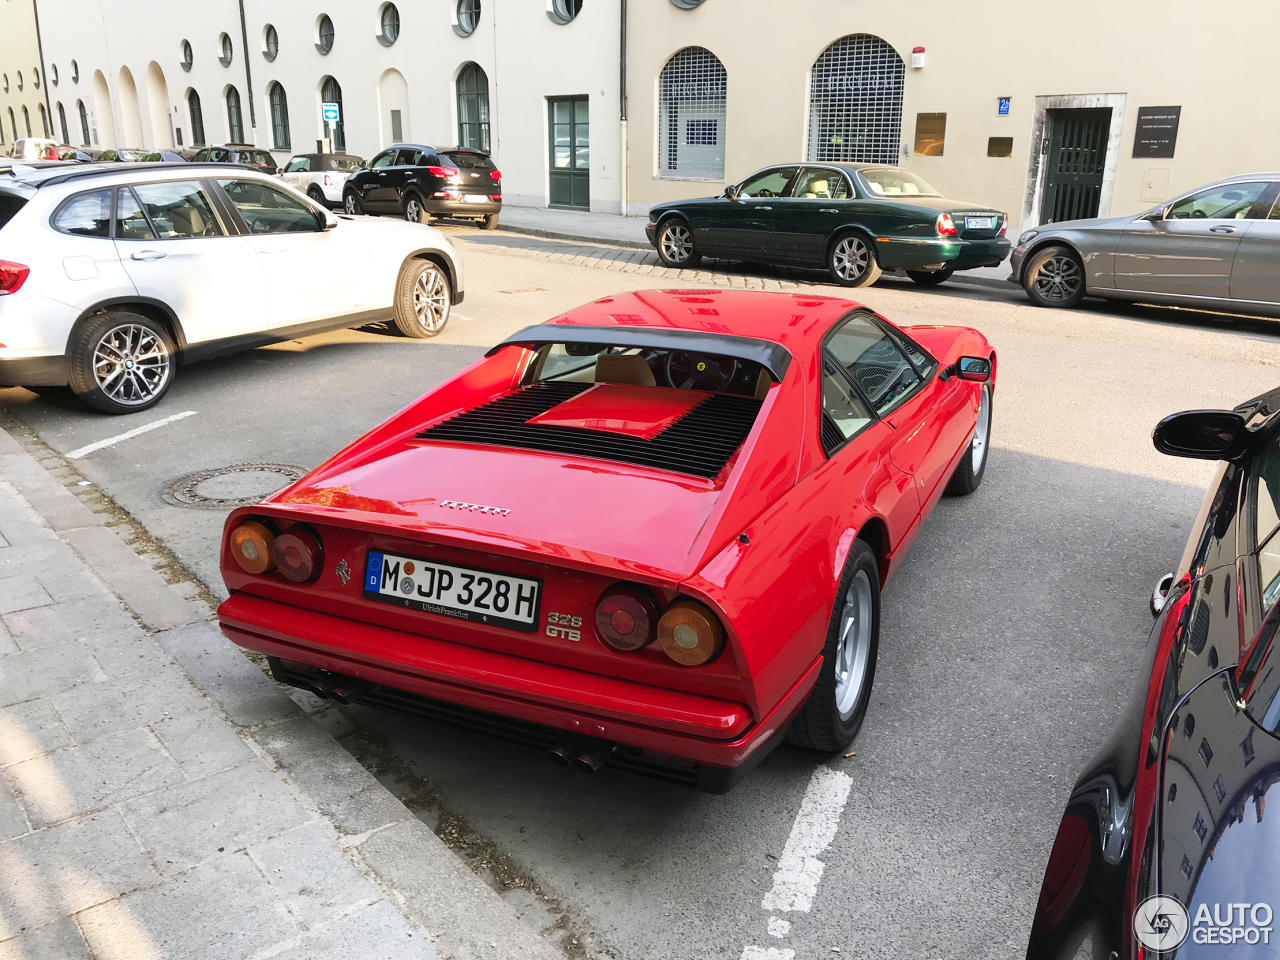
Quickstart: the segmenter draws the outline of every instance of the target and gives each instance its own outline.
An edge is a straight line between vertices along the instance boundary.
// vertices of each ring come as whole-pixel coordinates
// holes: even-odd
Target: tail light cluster
[[[501,181],[501,174],[499,170],[496,169],[490,172],[490,178],[495,181]]]
[[[0,259],[0,295],[15,293],[20,289],[30,273],[30,268],[25,265]]]
[[[323,567],[323,548],[319,536],[305,527],[295,526],[279,536],[263,522],[248,521],[236,527],[230,535],[230,549],[233,557],[242,569],[251,574],[261,574],[277,571],[285,578],[296,583],[306,583],[317,579]]]
[[[996,236],[1006,236],[1007,234],[1009,223],[1009,218],[1007,214],[1003,214],[1002,217],[1002,224]]]
[[[948,213],[944,212],[939,214],[936,220],[936,231],[939,236],[958,236],[958,231],[952,218]]]
[[[656,641],[669,658],[683,666],[698,666],[715,658],[724,647],[725,631],[718,618],[705,604],[689,598],[679,598],[660,613],[658,603],[648,590],[630,585],[620,584],[612,587],[602,596],[597,606],[595,618],[597,632],[607,645],[620,652],[637,651]]]
[[[444,179],[451,180],[458,178],[460,171],[456,169],[432,165],[426,167],[427,172],[433,176]]]

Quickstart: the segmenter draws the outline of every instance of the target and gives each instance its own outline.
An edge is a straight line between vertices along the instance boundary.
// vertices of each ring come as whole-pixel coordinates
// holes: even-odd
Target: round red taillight
[[[230,547],[232,555],[241,568],[250,574],[261,574],[269,571],[274,567],[273,550],[275,539],[274,535],[264,524],[254,521],[250,521],[235,527],[230,536]]]
[[[287,532],[276,538],[274,550],[275,563],[280,573],[292,582],[303,583],[309,582],[319,577],[323,564],[323,555],[321,546],[317,538],[307,531],[294,529]]]
[[[697,601],[686,599],[672,604],[663,614],[658,624],[658,639],[665,653],[675,662],[688,666],[697,666],[712,660],[723,648],[725,636],[723,627],[708,607]]]
[[[630,587],[616,587],[610,589],[601,599],[596,610],[595,620],[597,631],[603,640],[613,649],[624,652],[636,651],[654,640],[658,617],[656,608],[652,600],[641,591]]]

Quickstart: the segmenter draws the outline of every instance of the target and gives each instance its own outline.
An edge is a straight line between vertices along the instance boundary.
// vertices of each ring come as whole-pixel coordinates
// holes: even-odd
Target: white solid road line
[[[113,437],[107,438],[76,449],[66,454],[67,459],[73,460],[81,458],[95,451],[153,430],[170,423],[195,415],[196,411],[185,411],[144,425]]]
[[[809,912],[825,865],[817,858],[833,840],[851,788],[852,778],[821,764],[814,771],[773,877],[773,885],[760,904],[767,911],[787,912],[792,911]],[[796,952],[792,949],[746,945],[739,960],[793,960]],[[776,938],[785,937],[791,930],[788,922],[770,918],[769,933]]]

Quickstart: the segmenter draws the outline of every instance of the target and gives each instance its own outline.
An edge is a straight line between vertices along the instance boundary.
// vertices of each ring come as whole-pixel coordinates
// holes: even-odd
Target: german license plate
[[[465,194],[463,196],[464,202],[477,203],[482,203],[489,202],[489,195]]]
[[[376,551],[369,551],[362,593],[366,598],[458,619],[508,627],[529,632],[536,630],[541,584],[539,580],[520,578],[498,573]]]
[[[992,229],[994,226],[994,217],[965,217],[965,223],[966,229]]]

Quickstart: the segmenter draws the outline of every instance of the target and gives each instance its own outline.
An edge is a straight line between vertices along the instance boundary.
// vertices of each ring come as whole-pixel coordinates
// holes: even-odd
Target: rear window
[[[239,162],[245,164],[255,164],[270,165],[274,166],[274,161],[272,157],[264,151],[241,151],[239,155]]]
[[[0,191],[0,230],[6,225],[27,202],[25,198],[6,193]]]
[[[342,156],[340,157],[332,157],[329,162],[330,169],[342,171],[350,171],[358,169],[363,165],[363,161],[360,157],[352,156]]]
[[[468,151],[453,151],[442,154],[461,169],[488,171],[496,169],[495,165],[485,155]]]

